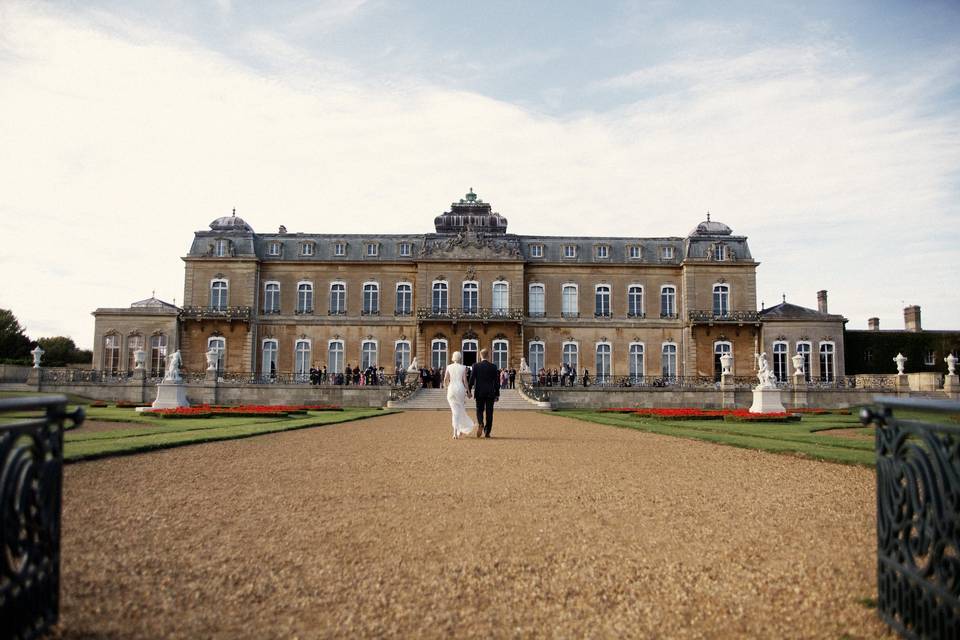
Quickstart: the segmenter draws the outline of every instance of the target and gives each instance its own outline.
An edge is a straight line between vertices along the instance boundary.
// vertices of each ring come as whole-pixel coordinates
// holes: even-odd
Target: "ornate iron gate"
[[[960,638],[960,422],[948,425],[927,423],[913,418],[918,412],[948,414],[948,421],[960,418],[960,402],[903,400],[877,397],[878,406],[861,412],[861,422],[876,424],[878,579],[878,610],[885,622],[905,638]],[[894,418],[894,409],[902,414]]]
[[[63,430],[65,421],[70,420],[78,426],[85,418],[82,409],[66,414],[66,396],[0,399],[0,417],[8,418],[10,414],[36,414],[36,416],[0,425],[0,619],[3,637],[22,639],[37,637],[58,621],[59,609],[60,536],[63,453]]]

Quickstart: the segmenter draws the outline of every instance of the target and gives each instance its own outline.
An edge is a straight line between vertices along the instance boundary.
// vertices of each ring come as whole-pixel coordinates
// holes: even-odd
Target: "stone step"
[[[450,410],[447,402],[445,389],[437,389],[429,388],[420,390],[412,396],[404,401],[396,402],[392,401],[388,403],[388,407],[406,410]],[[502,389],[500,395],[500,399],[496,404],[496,409],[503,410],[541,410],[550,408],[549,403],[535,403],[525,398],[515,389]],[[468,409],[472,406],[472,402],[468,400]]]

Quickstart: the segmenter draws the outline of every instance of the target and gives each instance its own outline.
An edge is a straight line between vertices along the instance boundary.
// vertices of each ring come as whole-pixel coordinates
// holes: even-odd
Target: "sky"
[[[65,334],[87,349],[92,346],[94,308],[124,306],[152,295],[171,302],[183,300],[183,261],[195,232],[234,208],[255,230],[324,233],[422,233],[432,231],[432,219],[471,188],[507,218],[512,233],[553,235],[684,236],[709,213],[748,238],[757,269],[758,305],[787,301],[816,308],[816,290],[828,289],[830,310],[849,318],[848,328],[866,328],[867,317],[879,316],[882,328],[903,328],[903,306],[920,304],[924,329],[960,329],[960,23],[960,3],[954,1],[786,2],[478,2],[383,0],[258,1],[217,0],[29,2],[0,0],[0,308],[11,308],[32,338]]]

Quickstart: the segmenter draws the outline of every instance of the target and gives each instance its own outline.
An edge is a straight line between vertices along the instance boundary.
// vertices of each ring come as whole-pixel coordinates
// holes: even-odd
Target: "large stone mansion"
[[[166,355],[179,348],[186,370],[204,371],[207,351],[216,350],[220,370],[225,374],[304,374],[313,366],[339,372],[346,366],[408,367],[415,357],[421,366],[443,367],[458,349],[469,364],[484,347],[498,366],[518,368],[524,357],[532,370],[560,368],[563,361],[596,379],[618,376],[649,380],[683,377],[719,377],[721,354],[733,354],[735,376],[751,376],[755,370],[755,354],[766,350],[779,379],[787,379],[789,357],[798,352],[805,357],[807,377],[829,379],[843,375],[843,317],[827,313],[825,291],[816,310],[785,304],[757,312],[756,267],[746,239],[709,216],[684,237],[607,237],[519,235],[507,233],[507,220],[471,191],[434,220],[434,233],[401,235],[313,233],[257,233],[236,214],[219,218],[196,234],[185,261],[183,308],[151,298],[127,308],[96,310],[95,367],[112,372],[131,371],[134,351],[144,349],[148,369],[161,372]]]

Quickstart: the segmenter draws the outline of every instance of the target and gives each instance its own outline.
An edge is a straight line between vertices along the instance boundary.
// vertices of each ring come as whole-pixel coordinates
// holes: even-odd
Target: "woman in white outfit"
[[[452,354],[452,363],[446,367],[443,384],[447,390],[447,398],[452,414],[453,439],[457,439],[463,434],[470,434],[474,429],[476,425],[467,413],[465,403],[466,399],[469,395],[467,380],[467,367],[461,364],[462,356],[459,351]]]

